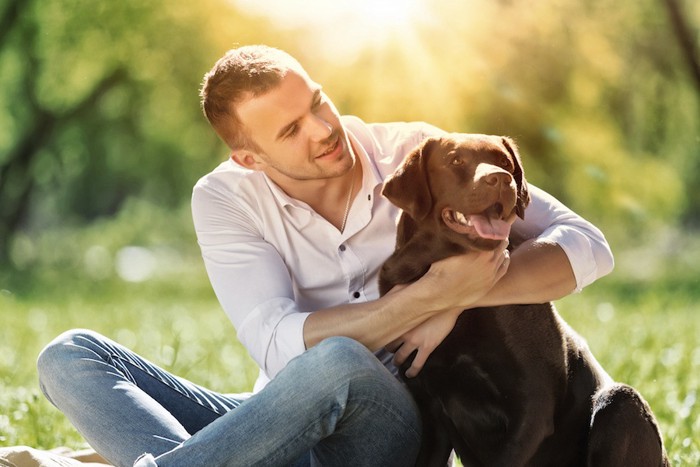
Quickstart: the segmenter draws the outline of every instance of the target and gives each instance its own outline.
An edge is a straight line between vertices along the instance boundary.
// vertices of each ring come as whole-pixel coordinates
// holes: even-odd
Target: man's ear
[[[520,156],[516,145],[514,141],[507,137],[502,137],[501,140],[506,149],[512,156],[514,164],[514,171],[513,176],[517,186],[517,192],[516,213],[520,218],[524,219],[525,208],[529,205],[530,201],[528,186],[524,174],[524,172]]]
[[[237,150],[232,152],[230,156],[233,161],[239,165],[245,168],[252,170],[260,171],[262,168],[262,163],[260,159],[255,154],[245,150]]]
[[[407,155],[403,162],[384,184],[382,194],[390,201],[417,221],[421,220],[429,214],[432,206],[432,200],[427,171],[427,160],[432,149],[438,140],[434,138],[428,138]]]

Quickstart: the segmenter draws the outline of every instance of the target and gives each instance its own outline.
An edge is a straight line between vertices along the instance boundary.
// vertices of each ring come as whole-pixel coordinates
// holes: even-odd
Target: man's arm
[[[304,338],[307,348],[315,345],[327,337],[342,335],[356,339],[372,350],[376,350],[388,344],[434,315],[449,309],[474,307],[478,300],[498,282],[508,269],[509,257],[504,244],[501,248],[491,252],[474,252],[449,258],[433,264],[427,274],[417,281],[404,287],[398,287],[379,299],[365,303],[345,305],[317,311],[308,316],[304,325]],[[475,270],[479,270],[480,274],[471,274]]]
[[[507,272],[489,291],[467,308],[522,303],[540,303],[558,299],[582,288],[611,271],[614,263],[611,251],[602,233],[595,227],[573,212],[557,200],[543,191],[531,186],[532,204],[526,212],[526,220],[514,225],[514,234],[524,241],[512,252],[512,260]],[[432,316],[415,328],[410,330],[389,345],[388,349],[395,353],[395,362],[398,366],[414,351],[419,350],[406,376],[415,376],[420,370],[430,354],[452,329],[457,318],[463,309],[457,308]]]
[[[445,259],[436,263],[422,279],[396,292],[360,307],[354,305],[318,311],[308,317],[304,326],[304,338],[307,348],[332,335],[345,335],[357,339],[373,350],[389,343],[391,351],[402,347],[397,356],[397,364],[417,349],[427,350],[414,364],[420,365],[449,332],[462,309],[475,307],[523,303],[540,303],[558,299],[584,287],[611,270],[613,264],[612,255],[603,234],[596,228],[551,196],[535,187],[531,187],[532,204],[526,212],[526,221],[514,226],[514,234],[525,239],[513,252],[511,262],[502,263],[505,245],[491,253],[472,253]]]
[[[476,306],[488,306],[523,303],[540,303],[558,299],[583,288],[611,271],[614,264],[613,256],[602,232],[590,223],[576,214],[549,194],[538,188],[530,185],[532,202],[526,211],[524,221],[516,221],[513,227],[513,235],[523,241],[512,253],[512,260],[508,272],[492,289],[476,302]]]
[[[507,271],[482,297],[474,301],[471,306],[453,308],[431,316],[414,328],[409,330],[387,346],[388,350],[395,353],[394,362],[398,367],[415,351],[419,351],[405,375],[409,377],[417,376],[431,353],[451,331],[459,315],[467,308],[522,303],[538,303],[550,301],[566,295],[575,289],[576,281],[568,258],[560,246],[543,241],[531,240],[518,247],[511,255],[511,261]]]
[[[561,298],[573,292],[576,288],[576,280],[569,260],[563,249],[558,245],[545,240],[532,239],[525,242],[511,254],[511,263],[506,274],[487,293],[474,303],[474,307],[547,302]]]

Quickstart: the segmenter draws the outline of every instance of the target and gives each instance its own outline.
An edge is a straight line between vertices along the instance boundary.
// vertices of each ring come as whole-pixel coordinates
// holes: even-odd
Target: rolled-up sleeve
[[[605,237],[599,229],[567,207],[555,198],[537,187],[529,185],[531,202],[525,213],[525,220],[518,220],[513,228],[518,235],[524,238],[533,238],[558,244],[566,253],[576,279],[576,291],[579,291],[599,278],[611,272],[614,266],[614,260],[611,250]]]
[[[252,357],[269,378],[273,378],[290,360],[304,351],[303,326],[308,313],[300,312],[295,302],[292,283],[289,273],[277,250],[263,239],[258,222],[244,204],[234,202],[231,193],[218,190],[209,184],[199,182],[193,190],[192,203],[192,213],[198,241],[208,276],[219,302],[236,329],[239,341],[246,347]]]

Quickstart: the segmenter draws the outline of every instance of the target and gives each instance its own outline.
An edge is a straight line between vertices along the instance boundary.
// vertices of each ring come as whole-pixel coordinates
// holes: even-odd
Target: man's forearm
[[[492,289],[476,302],[475,306],[493,306],[511,304],[519,304],[540,303],[559,299],[571,293],[576,287],[576,279],[567,255],[561,247],[555,243],[536,240],[528,240],[511,253],[511,263],[507,272],[500,281],[496,283]]]
[[[386,295],[374,301],[361,304],[350,304],[317,311],[308,316],[304,325],[304,340],[307,348],[311,347],[328,337],[341,335],[354,338],[373,350],[383,347],[439,312],[459,308],[470,308],[502,278],[508,268],[509,258],[504,252],[505,242],[502,247],[493,251],[475,252],[447,258],[433,264],[427,273],[417,281],[408,285],[396,288]],[[472,272],[479,271],[478,275]]]
[[[409,287],[388,294],[376,300],[364,303],[348,304],[317,311],[308,316],[304,324],[304,340],[307,348],[312,347],[328,337],[339,335],[350,337],[362,343],[373,351],[378,349],[402,335],[439,311],[430,309],[425,301],[421,302]]]

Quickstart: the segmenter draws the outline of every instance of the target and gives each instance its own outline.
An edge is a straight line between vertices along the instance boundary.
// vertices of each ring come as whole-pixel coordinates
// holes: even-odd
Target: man
[[[397,209],[380,196],[382,181],[422,139],[443,131],[423,123],[366,124],[355,117],[340,117],[330,100],[296,60],[280,50],[263,46],[246,46],[228,52],[205,77],[201,94],[204,112],[216,132],[231,147],[231,157],[195,185],[192,202],[194,224],[210,281],[220,302],[261,371],[252,397],[220,395],[169,374],[101,335],[81,330],[67,332],[48,345],[39,358],[40,381],[45,394],[72,422],[98,452],[117,465],[180,465],[412,465],[420,440],[420,420],[411,397],[395,377],[396,366],[415,350],[419,351],[407,375],[418,373],[429,354],[446,337],[462,309],[491,304],[540,302],[557,299],[594,281],[612,269],[612,257],[602,233],[547,194],[533,187],[525,221],[517,221],[512,230],[527,240],[510,257],[506,249],[449,258],[433,265],[424,278],[379,297],[376,278],[381,264],[394,249]]]

